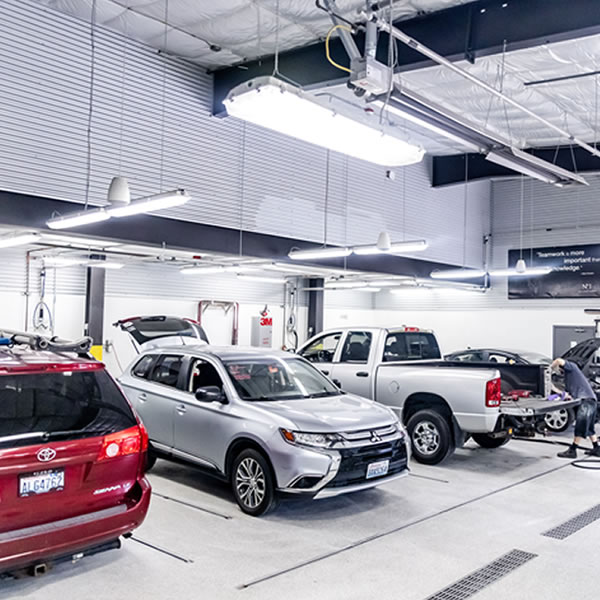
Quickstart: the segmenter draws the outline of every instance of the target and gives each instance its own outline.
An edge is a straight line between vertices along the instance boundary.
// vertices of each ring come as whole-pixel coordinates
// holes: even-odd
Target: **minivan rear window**
[[[114,382],[104,370],[65,372],[4,375],[0,376],[0,448],[30,445],[57,440],[67,440],[108,435],[135,426],[137,422],[129,405]]]

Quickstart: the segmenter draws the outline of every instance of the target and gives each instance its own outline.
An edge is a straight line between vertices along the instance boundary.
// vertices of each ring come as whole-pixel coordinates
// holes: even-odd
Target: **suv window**
[[[223,389],[223,382],[215,367],[210,363],[201,359],[194,359],[191,369],[189,383],[187,389],[189,391],[195,393],[198,388],[213,386]]]
[[[299,354],[311,362],[315,363],[328,362],[332,362],[333,358],[341,337],[341,332],[335,332],[319,337],[303,350]]]
[[[151,365],[153,364],[155,357],[154,355],[145,355],[135,365],[132,370],[132,374],[137,377],[147,379],[149,375]]]
[[[114,382],[104,370],[99,369],[94,371],[17,374],[0,376],[0,448],[21,446],[40,443],[39,439],[31,438],[2,440],[8,436],[16,436],[38,432],[47,434],[44,441],[79,439],[106,435],[133,427],[137,422],[129,405]]]
[[[488,359],[489,362],[502,363],[510,364],[514,364],[517,362],[514,357],[508,355],[496,353],[490,353]]]
[[[398,332],[388,334],[386,339],[384,352],[383,361],[399,361],[429,359],[437,359],[441,358],[440,350],[434,335],[430,333],[420,332]]]
[[[353,363],[367,363],[369,355],[372,339],[372,332],[352,331],[347,335],[341,355],[340,362]]]
[[[182,367],[183,357],[179,355],[163,355],[158,360],[152,372],[150,379],[158,383],[176,388],[180,372]]]
[[[483,353],[479,352],[468,352],[453,356],[450,360],[454,360],[464,362],[480,362],[484,360]]]

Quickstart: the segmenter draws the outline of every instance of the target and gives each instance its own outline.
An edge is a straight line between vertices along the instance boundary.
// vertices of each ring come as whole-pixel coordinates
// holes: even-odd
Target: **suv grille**
[[[342,458],[337,475],[325,488],[331,488],[342,487],[366,482],[366,476],[368,465],[374,462],[385,460],[390,460],[388,473],[383,478],[402,472],[407,466],[407,453],[404,439],[398,439],[392,442],[339,450]],[[380,479],[376,477],[369,481]]]

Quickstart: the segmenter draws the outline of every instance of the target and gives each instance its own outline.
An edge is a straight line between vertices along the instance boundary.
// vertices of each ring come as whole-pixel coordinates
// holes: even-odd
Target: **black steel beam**
[[[138,215],[80,227],[74,230],[78,233],[132,243],[159,245],[163,242],[167,247],[191,250],[203,249],[208,252],[232,253],[232,248],[239,248],[239,230],[148,215]],[[65,201],[0,191],[0,224],[48,230],[45,222],[55,213],[64,214],[82,210],[82,205]],[[345,260],[347,268],[367,271],[427,277],[431,271],[449,264],[394,256],[360,256],[352,255]],[[313,248],[316,244],[298,239],[252,232],[243,232],[244,255],[288,262],[287,254],[291,248]],[[344,258],[312,263],[318,266],[344,267]]]
[[[600,2],[595,0],[478,0],[473,2],[396,23],[407,34],[451,60],[467,59],[473,61],[480,57],[501,52],[505,43],[509,51],[600,33]],[[334,67],[325,59],[324,41],[282,53],[279,60],[279,71],[286,77],[303,86],[323,86],[330,83],[344,83],[348,76]],[[224,114],[223,100],[231,88],[249,79],[273,73],[273,56],[214,71],[213,113]],[[399,54],[397,71],[404,71],[422,68],[433,64],[419,53],[401,44]],[[339,39],[335,37],[330,43],[332,58],[345,66],[347,57]],[[387,62],[387,35],[381,34],[378,52],[379,61]],[[364,44],[364,34],[360,32],[355,36],[360,49]]]
[[[324,293],[323,289],[317,290],[312,289],[308,291],[308,302],[307,337],[309,338],[319,333],[323,330],[324,318]],[[324,284],[324,279],[320,278],[308,280],[308,288],[323,288]]]
[[[514,177],[516,171],[503,167],[485,159],[484,155],[476,154],[439,156],[433,156],[432,183],[433,187],[464,183],[465,175],[465,156],[468,156],[469,163],[468,170],[470,181],[479,179],[509,177]],[[539,149],[527,151],[537,157],[564,168],[577,173],[600,172],[600,158],[594,156],[580,147],[567,147],[563,146],[558,148]]]
[[[85,308],[85,335],[90,336],[93,340],[92,353],[98,360],[102,360],[103,338],[104,309],[105,291],[105,281],[106,271],[102,268],[88,268],[87,269],[86,287]]]

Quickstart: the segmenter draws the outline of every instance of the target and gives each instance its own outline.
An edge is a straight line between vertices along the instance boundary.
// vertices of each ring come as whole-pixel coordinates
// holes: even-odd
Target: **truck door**
[[[345,391],[369,398],[372,392],[371,387],[373,374],[369,362],[370,353],[373,346],[374,331],[360,330],[348,332],[344,340],[338,362],[333,364],[331,377],[340,382],[341,388]]]
[[[332,366],[342,335],[341,331],[336,332],[330,332],[315,339],[307,346],[298,352],[301,356],[309,361],[326,375],[332,377]]]

